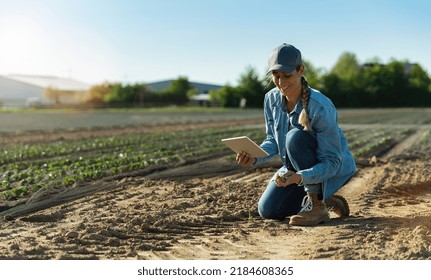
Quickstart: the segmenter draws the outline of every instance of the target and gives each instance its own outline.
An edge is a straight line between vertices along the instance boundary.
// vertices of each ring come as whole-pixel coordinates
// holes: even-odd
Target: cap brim
[[[294,71],[295,71],[296,67],[297,66],[287,65],[276,64],[276,65],[271,66],[267,73],[268,75],[271,72],[276,70],[285,72],[290,73]]]

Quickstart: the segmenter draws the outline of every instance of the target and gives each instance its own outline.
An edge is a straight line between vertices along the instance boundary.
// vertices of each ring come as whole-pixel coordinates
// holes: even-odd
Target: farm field
[[[0,112],[0,219],[0,259],[403,259],[431,259],[431,109],[339,109],[339,119],[357,163],[359,172],[340,192],[350,202],[351,216],[343,219],[333,216],[330,223],[313,227],[292,227],[285,221],[262,220],[257,214],[257,202],[267,183],[279,166],[279,161],[249,169],[241,168],[235,164],[233,153],[220,142],[220,138],[247,135],[259,144],[265,136],[262,110],[224,110],[211,108],[188,110],[175,109],[151,110],[76,111],[67,112],[53,111]]]

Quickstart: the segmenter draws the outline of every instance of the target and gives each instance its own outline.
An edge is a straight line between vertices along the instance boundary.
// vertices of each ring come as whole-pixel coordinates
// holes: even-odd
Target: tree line
[[[339,58],[337,62],[331,70],[326,72],[319,68],[315,68],[309,61],[303,61],[306,69],[305,74],[310,86],[320,91],[331,99],[337,107],[427,107],[431,106],[431,78],[420,65],[404,61],[393,60],[386,64],[380,63],[378,59],[361,65],[353,53],[345,52]],[[264,93],[274,87],[270,75],[263,78],[259,78],[255,69],[249,67],[239,79],[239,85],[235,87],[227,85],[220,89],[211,93],[211,97],[225,107],[238,107],[242,99],[246,100],[247,107],[263,107]]]
[[[391,60],[388,64],[383,64],[377,59],[364,64],[360,64],[355,54],[346,51],[339,58],[336,64],[328,71],[314,67],[309,61],[303,61],[306,68],[305,74],[310,86],[320,91],[331,99],[337,107],[431,107],[431,79],[427,72],[418,64],[413,64],[408,61]],[[105,83],[94,86],[82,96],[82,103],[97,103],[109,105],[121,105],[128,104],[156,106],[170,104],[184,105],[195,95],[198,94],[198,90],[192,86],[187,77],[180,77],[171,83],[167,89],[160,91],[151,91],[146,84],[140,83],[124,85],[120,83]],[[274,87],[270,75],[261,77],[254,67],[248,66],[240,76],[236,86],[227,84],[220,88],[209,92],[211,101],[223,107],[238,107],[259,108],[263,106],[264,94]]]
[[[192,96],[198,93],[196,89],[192,87],[187,77],[179,77],[170,84],[168,88],[161,91],[156,91],[152,90],[144,83],[128,84],[124,85],[120,83],[105,83],[93,86],[82,96],[82,102],[93,104],[122,105],[128,106],[133,105],[140,106],[159,106],[167,104],[173,104],[182,105],[188,102]]]

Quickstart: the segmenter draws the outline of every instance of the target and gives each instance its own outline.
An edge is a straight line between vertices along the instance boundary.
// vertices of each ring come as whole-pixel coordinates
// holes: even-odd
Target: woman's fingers
[[[243,160],[243,156],[242,153],[238,153],[236,156],[236,160],[238,164],[241,164]]]
[[[282,177],[277,177],[275,181],[276,185],[279,187],[286,187],[287,185],[286,181],[282,180]]]
[[[244,152],[240,152],[239,154],[238,152],[237,158],[239,159],[238,162],[241,165],[245,165],[248,159],[249,159],[249,155],[248,154]]]
[[[297,180],[296,179],[297,174],[296,174],[292,171],[288,171],[286,174],[282,175],[281,176],[277,174],[277,176],[275,182],[279,187],[285,187],[292,184],[295,184]]]
[[[237,154],[236,159],[237,163],[242,166],[247,167],[251,166],[253,163],[253,158],[251,158],[249,154],[245,152],[241,152]]]

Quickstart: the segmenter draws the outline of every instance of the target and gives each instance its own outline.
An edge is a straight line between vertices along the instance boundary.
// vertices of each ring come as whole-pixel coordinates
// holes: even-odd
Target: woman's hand
[[[289,171],[289,172],[281,176],[277,175],[275,182],[279,187],[285,187],[292,184],[298,184],[301,182],[302,178],[300,174],[297,174],[292,171]]]
[[[248,153],[244,152],[241,152],[236,155],[236,160],[239,165],[247,168],[251,166],[256,162],[256,158],[255,157],[251,157]]]

